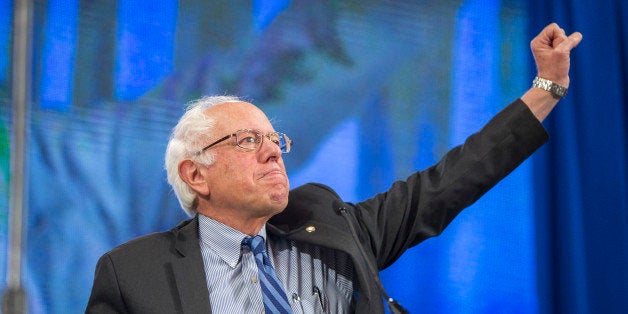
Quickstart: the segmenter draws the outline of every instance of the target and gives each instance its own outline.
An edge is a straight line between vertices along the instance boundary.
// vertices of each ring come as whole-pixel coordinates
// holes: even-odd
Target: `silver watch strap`
[[[553,95],[554,98],[559,99],[563,97],[567,94],[568,89],[549,80],[536,76],[533,81],[533,82],[532,86],[538,88],[545,90],[549,92]]]

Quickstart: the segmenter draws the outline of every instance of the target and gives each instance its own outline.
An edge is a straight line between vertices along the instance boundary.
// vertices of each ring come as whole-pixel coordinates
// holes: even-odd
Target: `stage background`
[[[168,136],[187,102],[206,94],[237,94],[261,106],[279,129],[295,139],[294,152],[285,157],[293,187],[313,180],[333,186],[347,201],[358,201],[386,189],[392,182],[431,165],[529,87],[534,71],[528,43],[548,22],[557,21],[569,31],[580,30],[586,38],[573,54],[572,85],[568,95],[546,123],[553,139],[538,153],[458,218],[443,234],[408,251],[396,264],[381,273],[385,287],[411,312],[434,313],[623,313],[628,306],[628,195],[627,145],[628,5],[621,1],[462,0],[458,1],[269,1],[136,0],[110,1],[47,0],[35,2],[32,106],[29,118],[28,207],[25,279],[31,313],[81,313],[88,299],[97,257],[117,245],[145,233],[167,230],[185,217],[165,179],[163,156]],[[0,252],[6,252],[9,187],[10,91],[12,0],[0,0]],[[0,269],[6,269],[6,254],[1,253]]]

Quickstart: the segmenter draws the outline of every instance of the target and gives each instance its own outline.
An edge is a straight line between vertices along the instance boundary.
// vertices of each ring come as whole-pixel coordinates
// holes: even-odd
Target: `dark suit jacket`
[[[333,190],[321,184],[310,184],[291,190],[288,207],[269,221],[267,229],[270,235],[306,242],[346,252],[353,259],[355,271],[353,309],[358,313],[384,313],[380,292],[368,268],[368,262],[380,270],[393,263],[409,248],[428,238],[439,234],[461,210],[470,205],[515,168],[547,140],[547,132],[524,104],[519,99],[498,114],[479,132],[469,137],[464,144],[451,150],[436,165],[412,175],[404,181],[395,182],[389,190],[363,202],[345,205],[349,214],[346,218],[338,214],[338,204],[344,204]],[[199,244],[198,221],[196,217],[180,224],[170,231],[148,235],[128,242],[103,255],[97,265],[91,296],[86,311],[90,313],[210,313],[210,305]],[[366,259],[361,255],[347,223],[356,227],[359,240],[366,250]]]

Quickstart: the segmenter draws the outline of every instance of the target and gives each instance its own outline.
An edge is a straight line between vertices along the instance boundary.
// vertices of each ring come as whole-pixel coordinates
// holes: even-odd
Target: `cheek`
[[[220,170],[220,181],[222,184],[231,186],[240,189],[246,189],[254,184],[253,179],[252,170],[244,166],[234,163],[230,163],[222,166]]]

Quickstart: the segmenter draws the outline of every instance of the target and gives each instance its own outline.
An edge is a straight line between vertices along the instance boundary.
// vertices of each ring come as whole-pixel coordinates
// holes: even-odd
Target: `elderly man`
[[[550,24],[531,43],[538,71],[532,88],[493,118],[482,130],[468,138],[463,145],[448,152],[438,164],[394,184],[388,191],[356,204],[345,204],[332,189],[322,185],[310,184],[291,190],[281,154],[290,152],[292,142],[288,136],[275,130],[263,112],[255,106],[234,97],[207,97],[194,102],[175,127],[166,152],[168,179],[185,211],[193,217],[167,232],[152,234],[128,242],[103,255],[98,263],[91,296],[85,312],[96,313],[122,312],[137,313],[265,313],[384,313],[382,295],[388,299],[376,273],[393,263],[409,248],[441,232],[462,209],[470,205],[522,162],[548,139],[541,122],[564,95],[569,84],[570,51],[581,42],[582,34],[576,33],[569,36],[556,24]],[[394,301],[389,301],[392,311],[399,310]]]

